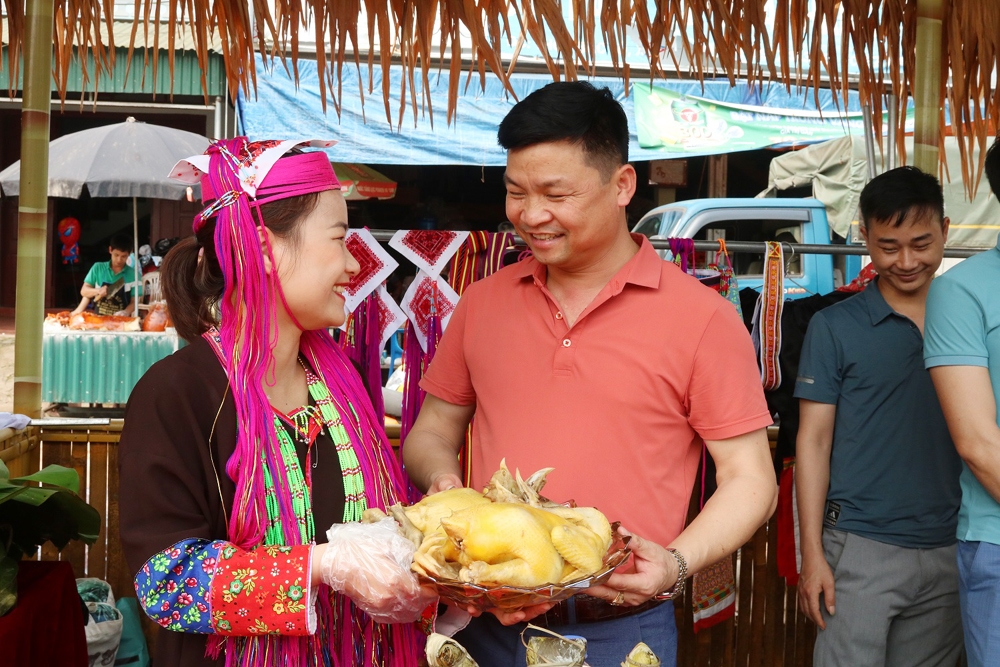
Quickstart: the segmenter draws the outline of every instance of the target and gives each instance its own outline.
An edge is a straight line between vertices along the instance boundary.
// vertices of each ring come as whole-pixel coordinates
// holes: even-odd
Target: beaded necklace
[[[368,507],[361,465],[340,414],[325,383],[299,357],[299,362],[305,372],[308,390],[315,407],[300,411],[291,417],[294,428],[309,440],[314,440],[312,422],[317,421],[325,428],[336,449],[342,473],[345,501],[343,522],[360,521],[363,513]],[[296,523],[302,544],[313,543],[315,535],[311,498],[310,447],[305,473],[300,464],[293,440],[276,412],[273,418],[283,476],[282,488],[288,489]],[[261,452],[262,468],[264,472],[265,502],[267,517],[264,543],[270,545],[287,546],[282,524],[278,497],[279,489],[265,455]],[[214,329],[203,335],[222,361],[221,341]],[[347,403],[346,408],[351,410],[353,419],[359,419],[352,404]],[[304,426],[297,422],[305,415]]]
[[[324,382],[299,359],[305,372],[310,394],[320,415],[320,420],[326,428],[328,434],[335,446],[342,473],[345,496],[344,522],[360,521],[364,511],[368,508],[361,466],[353,445],[330,393]],[[353,406],[348,403],[347,407],[352,411],[352,416],[357,419]]]
[[[309,421],[316,418],[314,411],[319,411],[318,419],[326,429],[335,446],[342,473],[345,497],[343,522],[360,521],[367,504],[361,467],[353,446],[325,383],[299,359],[305,372],[309,394],[315,404],[315,410],[299,412],[296,416],[306,414]],[[274,414],[274,424],[293,509],[303,545],[314,541],[315,532],[310,495],[311,479],[307,479],[309,462],[307,457],[307,474],[303,475],[293,440],[283,425],[279,416]],[[266,544],[283,545],[284,539],[276,489],[270,469],[264,464],[265,478],[265,502],[268,518],[265,539]],[[310,430],[292,422],[300,433]],[[311,447],[308,456],[312,456]]]

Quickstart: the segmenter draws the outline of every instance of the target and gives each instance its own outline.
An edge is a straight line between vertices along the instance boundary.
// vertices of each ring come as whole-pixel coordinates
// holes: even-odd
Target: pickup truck
[[[641,218],[632,230],[653,239],[688,238],[699,240],[764,241],[826,245],[832,242],[824,204],[817,199],[779,198],[712,198],[683,201],[654,208]],[[814,294],[824,294],[853,279],[860,270],[860,255],[838,256],[819,254],[793,255],[785,252],[785,298],[800,298]],[[763,254],[735,253],[729,250],[739,288],[751,287],[759,291],[763,282]],[[714,260],[713,253],[698,253],[696,264],[700,268]]]

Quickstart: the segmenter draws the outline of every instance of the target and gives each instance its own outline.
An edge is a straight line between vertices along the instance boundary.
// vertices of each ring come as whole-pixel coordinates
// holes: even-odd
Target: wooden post
[[[727,196],[727,185],[728,155],[726,154],[708,156],[709,168],[708,197],[715,198],[722,198]]]
[[[944,0],[917,0],[916,49],[914,87],[915,118],[914,137],[914,166],[929,174],[938,174],[942,94],[941,80],[942,68],[942,27]]]
[[[34,417],[41,417],[41,359],[45,293],[46,237],[48,199],[48,171],[53,22],[53,3],[49,0],[27,0],[25,19],[24,88],[23,92],[20,188],[19,200],[15,316],[15,360],[13,398],[14,412]]]

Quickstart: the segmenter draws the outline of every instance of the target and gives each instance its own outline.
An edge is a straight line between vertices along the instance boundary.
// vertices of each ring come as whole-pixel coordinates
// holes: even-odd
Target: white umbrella
[[[60,137],[50,142],[48,196],[53,197],[80,198],[85,185],[91,197],[132,197],[135,282],[133,286],[133,299],[138,299],[139,268],[138,263],[138,232],[136,198],[183,199],[189,185],[167,178],[177,160],[205,152],[210,140],[198,134],[138,121],[131,117],[124,122],[85,130]],[[19,195],[20,161],[0,172],[0,189],[4,195],[12,197]]]

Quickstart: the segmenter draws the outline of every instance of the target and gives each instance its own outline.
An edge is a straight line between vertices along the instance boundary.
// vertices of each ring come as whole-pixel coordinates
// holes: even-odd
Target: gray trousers
[[[825,528],[823,536],[824,552],[835,578],[835,615],[830,616],[821,595],[820,605],[827,628],[818,632],[814,655],[814,667],[955,667],[961,653],[963,642],[955,545],[933,549],[908,548],[878,542],[851,533]]]

